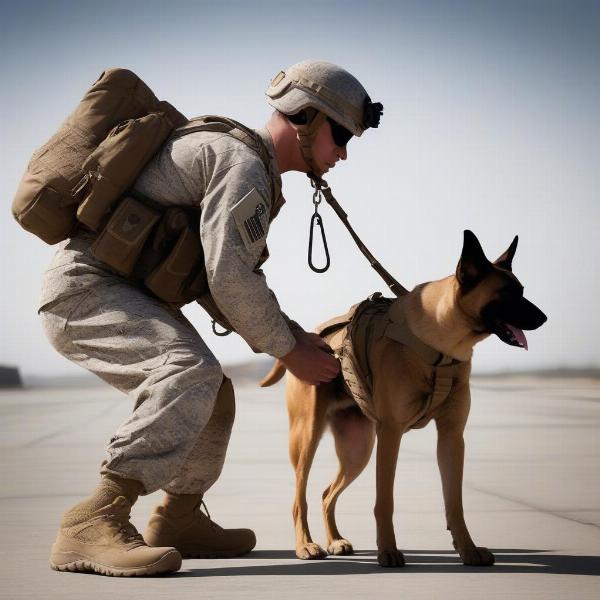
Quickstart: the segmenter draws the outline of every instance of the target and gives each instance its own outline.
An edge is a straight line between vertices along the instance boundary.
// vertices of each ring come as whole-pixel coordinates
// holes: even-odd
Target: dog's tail
[[[286,367],[284,365],[280,360],[276,360],[273,367],[270,371],[263,379],[260,383],[260,387],[267,387],[272,385],[278,382],[284,375],[286,371]]]

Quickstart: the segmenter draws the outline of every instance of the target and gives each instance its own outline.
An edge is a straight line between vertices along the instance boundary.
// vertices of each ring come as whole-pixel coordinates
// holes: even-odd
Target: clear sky
[[[104,68],[118,66],[133,69],[162,97],[190,116],[210,113],[228,115],[258,128],[271,113],[263,94],[272,75],[303,58],[325,59],[344,66],[362,81],[373,99],[386,105],[381,127],[349,143],[347,163],[339,164],[328,179],[358,232],[379,260],[407,287],[452,273],[460,254],[463,228],[474,230],[491,260],[505,249],[516,233],[521,237],[513,269],[526,287],[526,295],[546,312],[550,320],[540,331],[529,333],[529,352],[505,345],[494,337],[477,346],[473,365],[476,371],[572,366],[599,366],[600,228],[600,3],[576,1],[320,2],[188,2],[176,1],[32,2],[2,3],[0,24],[1,111],[0,116],[0,189],[6,206],[0,213],[1,277],[0,364],[18,365],[27,374],[74,374],[80,371],[49,347],[35,313],[42,274],[55,250],[17,227],[8,208],[32,150],[46,141]],[[268,235],[271,258],[264,271],[285,312],[309,329],[384,286],[356,248],[330,208],[322,209],[332,260],[330,272],[320,276],[306,266],[308,228],[312,207],[307,177],[296,173],[283,176],[287,203]],[[245,361],[253,356],[239,337],[215,338],[209,331],[209,320],[197,306],[185,310],[223,364]]]

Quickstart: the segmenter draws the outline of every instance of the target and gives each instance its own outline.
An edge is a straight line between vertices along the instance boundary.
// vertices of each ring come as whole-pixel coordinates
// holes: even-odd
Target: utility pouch
[[[199,235],[187,225],[181,232],[173,248],[164,261],[160,264],[148,275],[144,279],[145,286],[160,299],[169,303],[184,304],[191,301],[207,290],[208,286],[203,286],[206,279],[204,268],[204,257]]]
[[[103,262],[122,275],[127,276],[131,275],[148,237],[161,216],[160,212],[127,195],[120,203],[103,230],[91,246],[94,257]]]
[[[158,224],[154,229],[150,238],[144,248],[144,250],[134,268],[133,276],[136,281],[142,281],[162,263],[171,252],[179,238],[182,231],[192,225],[193,221],[184,209],[176,207],[167,207],[164,211]]]
[[[75,164],[80,155],[87,155],[92,152],[95,146],[86,135],[77,129],[64,124],[59,131],[43,146],[34,153],[16,192],[12,206],[13,215],[23,228],[39,237],[48,244],[54,244],[68,237],[76,225],[76,199],[72,197],[71,189],[74,183],[81,177],[80,164]]]
[[[13,211],[17,220],[24,229],[35,234],[48,244],[54,244],[66,238],[76,225],[75,209],[68,193],[61,193],[48,185],[42,185],[35,176],[27,171],[20,184],[13,205]]]
[[[175,128],[185,124],[188,120],[167,102],[159,101],[149,87],[133,73],[125,69],[110,69],[103,72],[53,136],[33,154],[17,190],[12,205],[13,215],[20,225],[49,244],[54,244],[69,237],[78,225],[76,213],[80,202],[86,199],[86,205],[80,210],[86,225],[95,231],[100,231],[106,222],[106,213],[129,188],[143,167]]]
[[[77,211],[77,219],[94,231],[98,231],[103,224],[105,216],[128,188],[132,185],[144,166],[152,157],[166,140],[173,128],[173,124],[167,116],[161,113],[151,113],[140,118],[127,120],[116,126],[91,154],[83,164],[82,169],[86,174],[74,190],[75,197],[83,199]]]

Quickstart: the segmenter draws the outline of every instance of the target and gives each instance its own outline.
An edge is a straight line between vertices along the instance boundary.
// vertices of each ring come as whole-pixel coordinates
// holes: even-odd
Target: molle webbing
[[[404,298],[400,299],[383,298],[377,293],[360,303],[353,306],[347,314],[333,319],[320,326],[317,331],[332,347],[340,362],[345,389],[355,401],[365,416],[374,421],[378,421],[373,404],[373,382],[369,357],[370,349],[374,341],[384,336],[405,346],[431,368],[430,389],[429,394],[424,398],[422,409],[409,427],[416,428],[424,427],[429,421],[431,413],[446,400],[451,391],[454,380],[456,367],[462,362],[441,353],[424,343],[411,332],[406,323],[403,304]]]
[[[330,320],[321,325],[316,331],[330,344],[340,362],[345,389],[356,402],[364,414],[372,420],[377,421],[376,416],[373,411],[372,394],[372,381],[368,358],[368,350],[375,337],[383,333],[382,327],[385,323],[385,316],[393,299],[382,298],[380,294],[375,294],[367,299],[351,307],[348,313]]]
[[[120,201],[96,239],[92,246],[93,255],[118,273],[142,285],[160,299],[179,306],[210,294],[204,264],[204,255],[199,235],[200,209],[186,209],[164,206],[133,191]],[[170,138],[174,139],[199,131],[220,132],[238,139],[258,155],[269,175],[273,188],[273,201],[268,221],[274,218],[283,202],[280,190],[276,190],[269,151],[258,134],[239,123],[223,117],[206,116],[196,118],[176,130]],[[208,310],[215,303],[204,297],[202,304],[219,323],[226,323],[226,318],[215,310]],[[264,262],[269,253],[266,248],[258,263]]]
[[[158,100],[152,91],[138,76],[126,69],[110,69],[104,71],[54,135],[34,153],[16,192],[12,206],[13,215],[23,228],[33,233],[49,244],[54,244],[69,237],[79,222],[83,222],[93,230],[97,230],[101,219],[133,182],[145,164],[164,142],[172,130],[186,122],[186,118],[170,104]]]

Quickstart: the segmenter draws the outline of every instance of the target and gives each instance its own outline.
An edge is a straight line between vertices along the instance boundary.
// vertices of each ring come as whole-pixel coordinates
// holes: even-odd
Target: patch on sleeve
[[[265,240],[268,228],[268,218],[266,204],[259,192],[254,187],[250,192],[243,197],[231,210],[239,232],[247,249],[254,249],[259,241]]]

